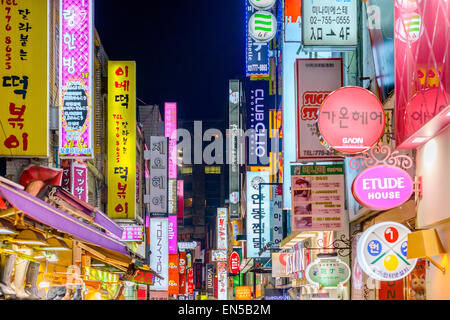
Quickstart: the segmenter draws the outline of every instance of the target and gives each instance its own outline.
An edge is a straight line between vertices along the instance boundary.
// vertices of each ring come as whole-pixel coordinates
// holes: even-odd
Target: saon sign
[[[365,207],[375,210],[387,210],[401,205],[409,199],[413,191],[413,182],[408,173],[398,167],[383,165],[366,169],[357,176],[353,182],[352,187],[352,193],[356,201]]]

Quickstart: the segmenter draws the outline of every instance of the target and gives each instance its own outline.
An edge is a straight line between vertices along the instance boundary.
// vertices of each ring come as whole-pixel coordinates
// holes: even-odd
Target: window
[[[192,167],[182,167],[181,170],[182,175],[192,175]]]

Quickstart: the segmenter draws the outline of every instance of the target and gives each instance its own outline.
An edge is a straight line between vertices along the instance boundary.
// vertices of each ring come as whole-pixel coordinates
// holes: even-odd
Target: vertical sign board
[[[279,248],[280,244],[283,239],[283,229],[282,208],[283,210],[282,201],[282,185],[278,185],[273,188],[274,197],[273,195],[273,213],[271,214],[272,220],[271,226],[272,234],[271,243],[272,241],[272,248]]]
[[[179,263],[178,254],[169,254],[169,261],[168,278],[169,276],[168,285],[168,294],[171,295],[178,295],[179,293],[179,278],[178,267]]]
[[[176,194],[177,203],[176,208],[177,206],[177,222],[179,225],[183,225],[184,215],[184,180],[177,180],[177,196]]]
[[[197,262],[195,263],[194,264],[194,279],[195,279],[194,283],[195,285],[195,289],[200,290],[202,289],[202,280],[203,282],[202,275],[202,263]]]
[[[215,276],[214,271],[214,265],[213,263],[210,263],[206,264],[206,292],[207,290],[208,294],[213,295],[214,293],[214,280]]]
[[[93,158],[93,144],[94,94],[93,90],[94,74],[94,41],[93,0],[60,0],[60,18],[60,43],[59,50],[60,54],[59,67],[59,154],[61,158]],[[118,73],[115,80],[117,90],[109,91],[110,98],[116,104],[128,107],[128,102],[135,103],[130,91],[134,91],[134,77],[121,76],[119,82]],[[114,103],[109,103],[110,107]]]
[[[304,0],[302,3],[302,37],[304,46],[324,47],[324,51],[331,51],[330,47],[333,48],[353,47],[357,46],[358,17],[357,14],[357,0]]]
[[[108,61],[108,109],[107,113],[108,135],[108,216],[114,219],[135,219],[136,195],[135,181],[136,177],[136,92],[136,86],[135,61]]]
[[[248,165],[253,166],[269,166],[270,162],[269,153],[270,147],[269,134],[269,109],[273,109],[275,106],[274,95],[269,95],[269,81],[261,80],[256,81],[247,81],[246,85],[247,117],[247,130],[254,130],[250,136],[249,136],[247,157]]]
[[[270,240],[271,229],[270,222],[270,187],[267,183],[269,183],[269,172],[247,172],[246,188],[247,200],[247,233],[247,257],[249,258],[270,257],[270,251],[266,250],[260,257],[258,254],[259,250],[263,248]],[[260,189],[260,183],[266,183],[266,184],[262,184]],[[258,193],[261,189],[261,195]]]
[[[296,165],[291,167],[292,183],[292,201],[291,224],[292,231],[334,231],[343,230],[345,222],[345,193],[344,168],[343,164],[335,164],[333,165]]]
[[[47,53],[49,45],[48,33],[49,5],[48,1],[38,0],[17,0],[15,1],[1,1],[0,6],[1,14],[0,21],[2,48],[0,68],[1,72],[0,81],[0,123],[2,127],[0,135],[0,156],[13,157],[17,156],[24,157],[48,157],[48,111],[49,97],[48,78],[49,66]]]
[[[229,154],[229,195],[239,193],[239,182],[240,174],[239,169],[240,149],[239,151],[240,141],[239,111],[240,101],[240,84],[239,80],[230,80],[229,83],[229,141],[230,145],[228,146]],[[239,203],[236,201],[230,201],[229,212],[231,219],[239,219]]]
[[[61,167],[63,170],[61,186],[62,189],[70,193],[71,193],[72,188],[71,177],[71,160],[67,159],[63,159],[62,161],[61,159]]]
[[[248,30],[249,26],[249,21],[251,17],[257,10],[250,4],[248,0],[244,0],[245,6],[245,14],[246,54],[246,76],[256,76],[254,75],[269,76],[269,42],[258,42],[253,39],[249,34]]]
[[[320,142],[316,125],[318,111],[325,98],[332,92],[342,87],[343,82],[342,63],[342,58],[336,59],[296,59],[297,98],[296,121],[297,159],[343,159],[336,156],[335,152],[327,150]]]
[[[177,195],[177,180],[175,179],[169,179],[168,184],[168,214],[171,215],[177,215],[177,200],[178,202]]]
[[[72,161],[71,166],[71,183],[72,181],[71,189],[71,193],[76,197],[84,202],[88,202],[88,169],[86,164],[81,164],[75,161]]]
[[[168,155],[169,153],[169,179],[177,179],[177,150],[176,146],[177,140],[177,103],[165,103],[165,115],[164,119],[165,133],[165,137],[169,138]]]
[[[301,0],[284,0],[284,17],[285,15],[284,24],[284,36],[285,42],[300,42],[301,40]]]
[[[217,264],[217,268],[218,288],[218,295],[217,299],[220,300],[227,300],[227,274],[228,276],[227,267],[227,263],[225,262],[218,262]]]
[[[227,229],[228,213],[228,209],[226,208],[218,208],[217,211],[217,243],[216,245],[217,249],[226,249],[227,247],[228,238]]]
[[[232,243],[233,247],[241,247],[241,242],[236,238],[240,235],[242,235],[243,230],[243,226],[242,219],[238,219],[240,220],[230,220],[230,222],[232,229],[232,234],[233,238]]]
[[[188,268],[187,271],[187,277],[188,287],[187,285],[188,290],[188,294],[192,295],[194,291],[194,275],[193,268]]]
[[[177,217],[175,216],[169,216],[168,219],[168,228],[169,236],[168,234],[169,248],[169,254],[175,254],[178,252],[177,243]]]
[[[181,251],[179,257],[179,293],[181,294],[185,294],[186,290],[186,262],[187,260],[185,251]]]
[[[151,136],[150,139],[150,182],[149,195],[146,195],[145,203],[150,203],[150,217],[167,217],[168,211],[168,169],[168,141],[166,137]]]
[[[150,235],[151,239],[150,246],[152,254],[150,256],[150,268],[160,275],[163,279],[155,277],[153,285],[151,286],[151,290],[164,291],[168,291],[168,267],[169,263],[168,242],[168,218],[150,218]]]

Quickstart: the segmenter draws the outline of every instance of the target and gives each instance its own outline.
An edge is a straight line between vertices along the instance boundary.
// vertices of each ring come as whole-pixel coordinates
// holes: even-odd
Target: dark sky
[[[110,60],[135,60],[137,68],[137,97],[149,104],[159,104],[162,109],[165,101],[178,103],[178,120],[207,120],[228,119],[228,80],[234,78],[242,78],[244,71],[245,38],[244,34],[244,8],[241,0],[103,0],[95,0],[95,24],[104,47]]]

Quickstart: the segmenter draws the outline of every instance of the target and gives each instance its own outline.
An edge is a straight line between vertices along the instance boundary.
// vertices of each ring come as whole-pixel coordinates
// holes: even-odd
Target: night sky
[[[244,78],[245,53],[244,6],[241,0],[218,1],[214,0],[95,0],[95,24],[106,52],[110,60],[135,60],[137,68],[137,97],[148,104],[159,104],[162,110],[165,101],[178,103],[178,120],[209,120],[228,119],[228,80],[234,78]],[[144,104],[138,101],[138,105]]]

